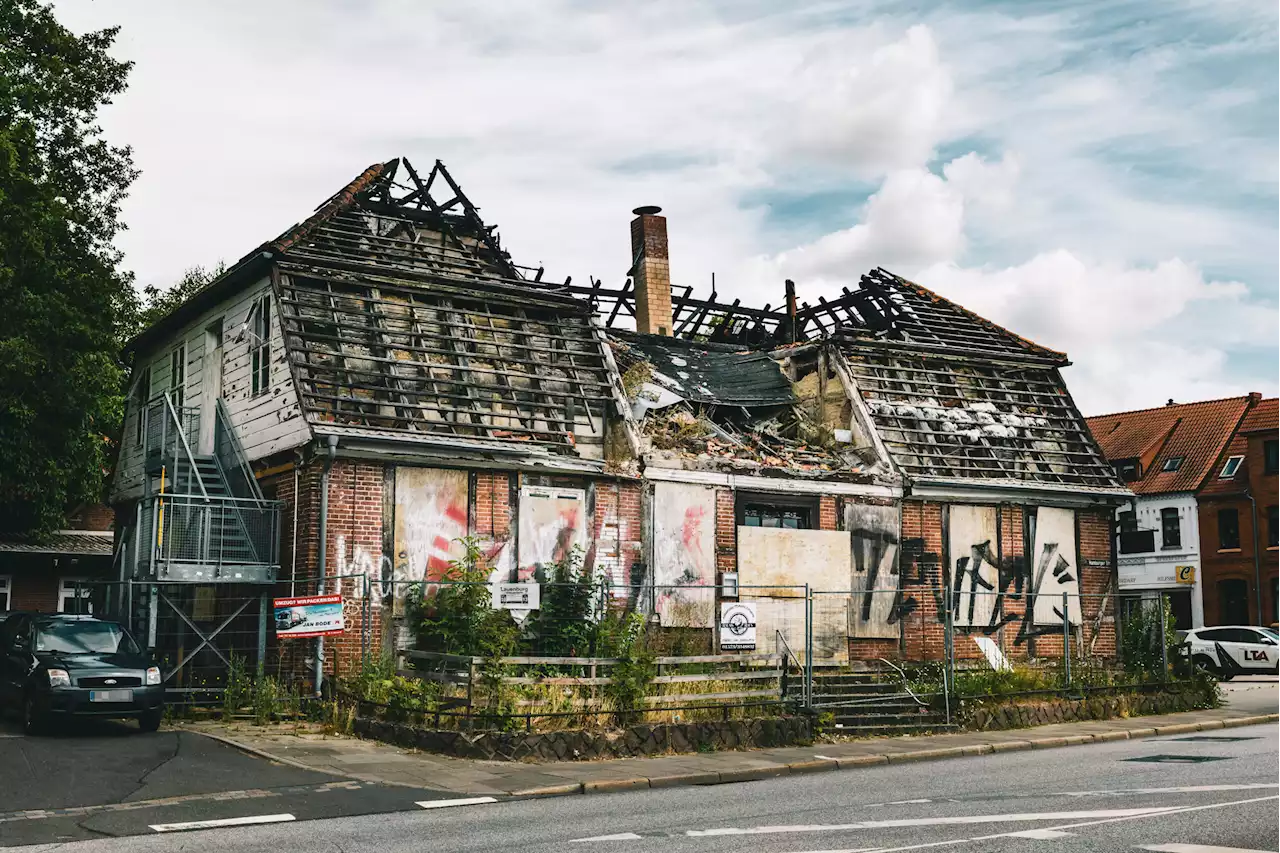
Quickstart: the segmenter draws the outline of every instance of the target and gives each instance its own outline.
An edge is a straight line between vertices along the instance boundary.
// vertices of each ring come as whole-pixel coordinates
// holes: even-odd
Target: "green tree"
[[[34,0],[7,0],[0,4],[0,306],[0,532],[44,534],[60,525],[67,507],[99,498],[109,456],[108,436],[120,428],[123,368],[118,359],[121,338],[136,322],[137,300],[111,241],[122,228],[119,206],[136,175],[129,147],[110,146],[97,123],[98,110],[124,91],[131,64],[109,56],[118,27],[77,36],[58,23],[51,7]]]
[[[225,262],[220,261],[210,269],[197,265],[187,269],[179,280],[169,288],[164,290],[153,284],[143,287],[142,304],[134,324],[134,333],[140,332],[164,317],[193,295],[201,290],[225,272],[226,268]]]

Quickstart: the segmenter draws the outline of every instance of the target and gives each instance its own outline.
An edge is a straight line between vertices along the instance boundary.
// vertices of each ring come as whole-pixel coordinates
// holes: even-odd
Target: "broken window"
[[[185,344],[180,344],[171,352],[170,363],[169,392],[175,409],[179,409],[183,406],[185,393]]]
[[[253,306],[252,337],[250,342],[251,368],[251,396],[258,396],[268,391],[270,387],[270,295],[264,295],[255,301]]]
[[[149,366],[140,369],[138,381],[136,386],[135,399],[136,416],[135,423],[135,443],[140,446],[143,444],[146,418],[146,405],[150,399],[151,370]]]
[[[767,503],[751,502],[741,506],[739,513],[739,524],[748,528],[784,528],[790,530],[813,530],[813,509],[807,506],[792,506]]]

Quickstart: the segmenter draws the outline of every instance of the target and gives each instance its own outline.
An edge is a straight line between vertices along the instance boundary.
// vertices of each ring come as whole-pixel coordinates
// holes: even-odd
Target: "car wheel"
[[[1206,655],[1200,654],[1193,657],[1193,665],[1195,669],[1207,672],[1215,676],[1220,677],[1219,669],[1213,659]]]
[[[153,710],[144,712],[139,718],[139,727],[142,732],[154,732],[158,730],[161,724],[163,717],[163,710],[159,708]]]
[[[28,735],[39,735],[44,733],[46,726],[44,718],[40,715],[33,696],[26,695],[22,705],[22,721],[24,733]]]

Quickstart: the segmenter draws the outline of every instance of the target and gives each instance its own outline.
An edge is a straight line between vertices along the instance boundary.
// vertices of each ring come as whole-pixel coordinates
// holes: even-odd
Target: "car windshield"
[[[106,622],[68,622],[50,622],[39,628],[36,640],[36,651],[66,654],[106,654],[117,653],[138,654],[137,646],[127,632],[118,624]]]

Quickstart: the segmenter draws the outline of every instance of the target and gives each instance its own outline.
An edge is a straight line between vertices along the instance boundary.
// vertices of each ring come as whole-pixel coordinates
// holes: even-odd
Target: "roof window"
[[[1219,479],[1230,479],[1235,475],[1244,457],[1242,456],[1231,456],[1226,461],[1219,475]]]
[[[1175,472],[1179,470],[1185,458],[1180,456],[1167,458],[1164,462],[1161,470],[1164,472]]]

